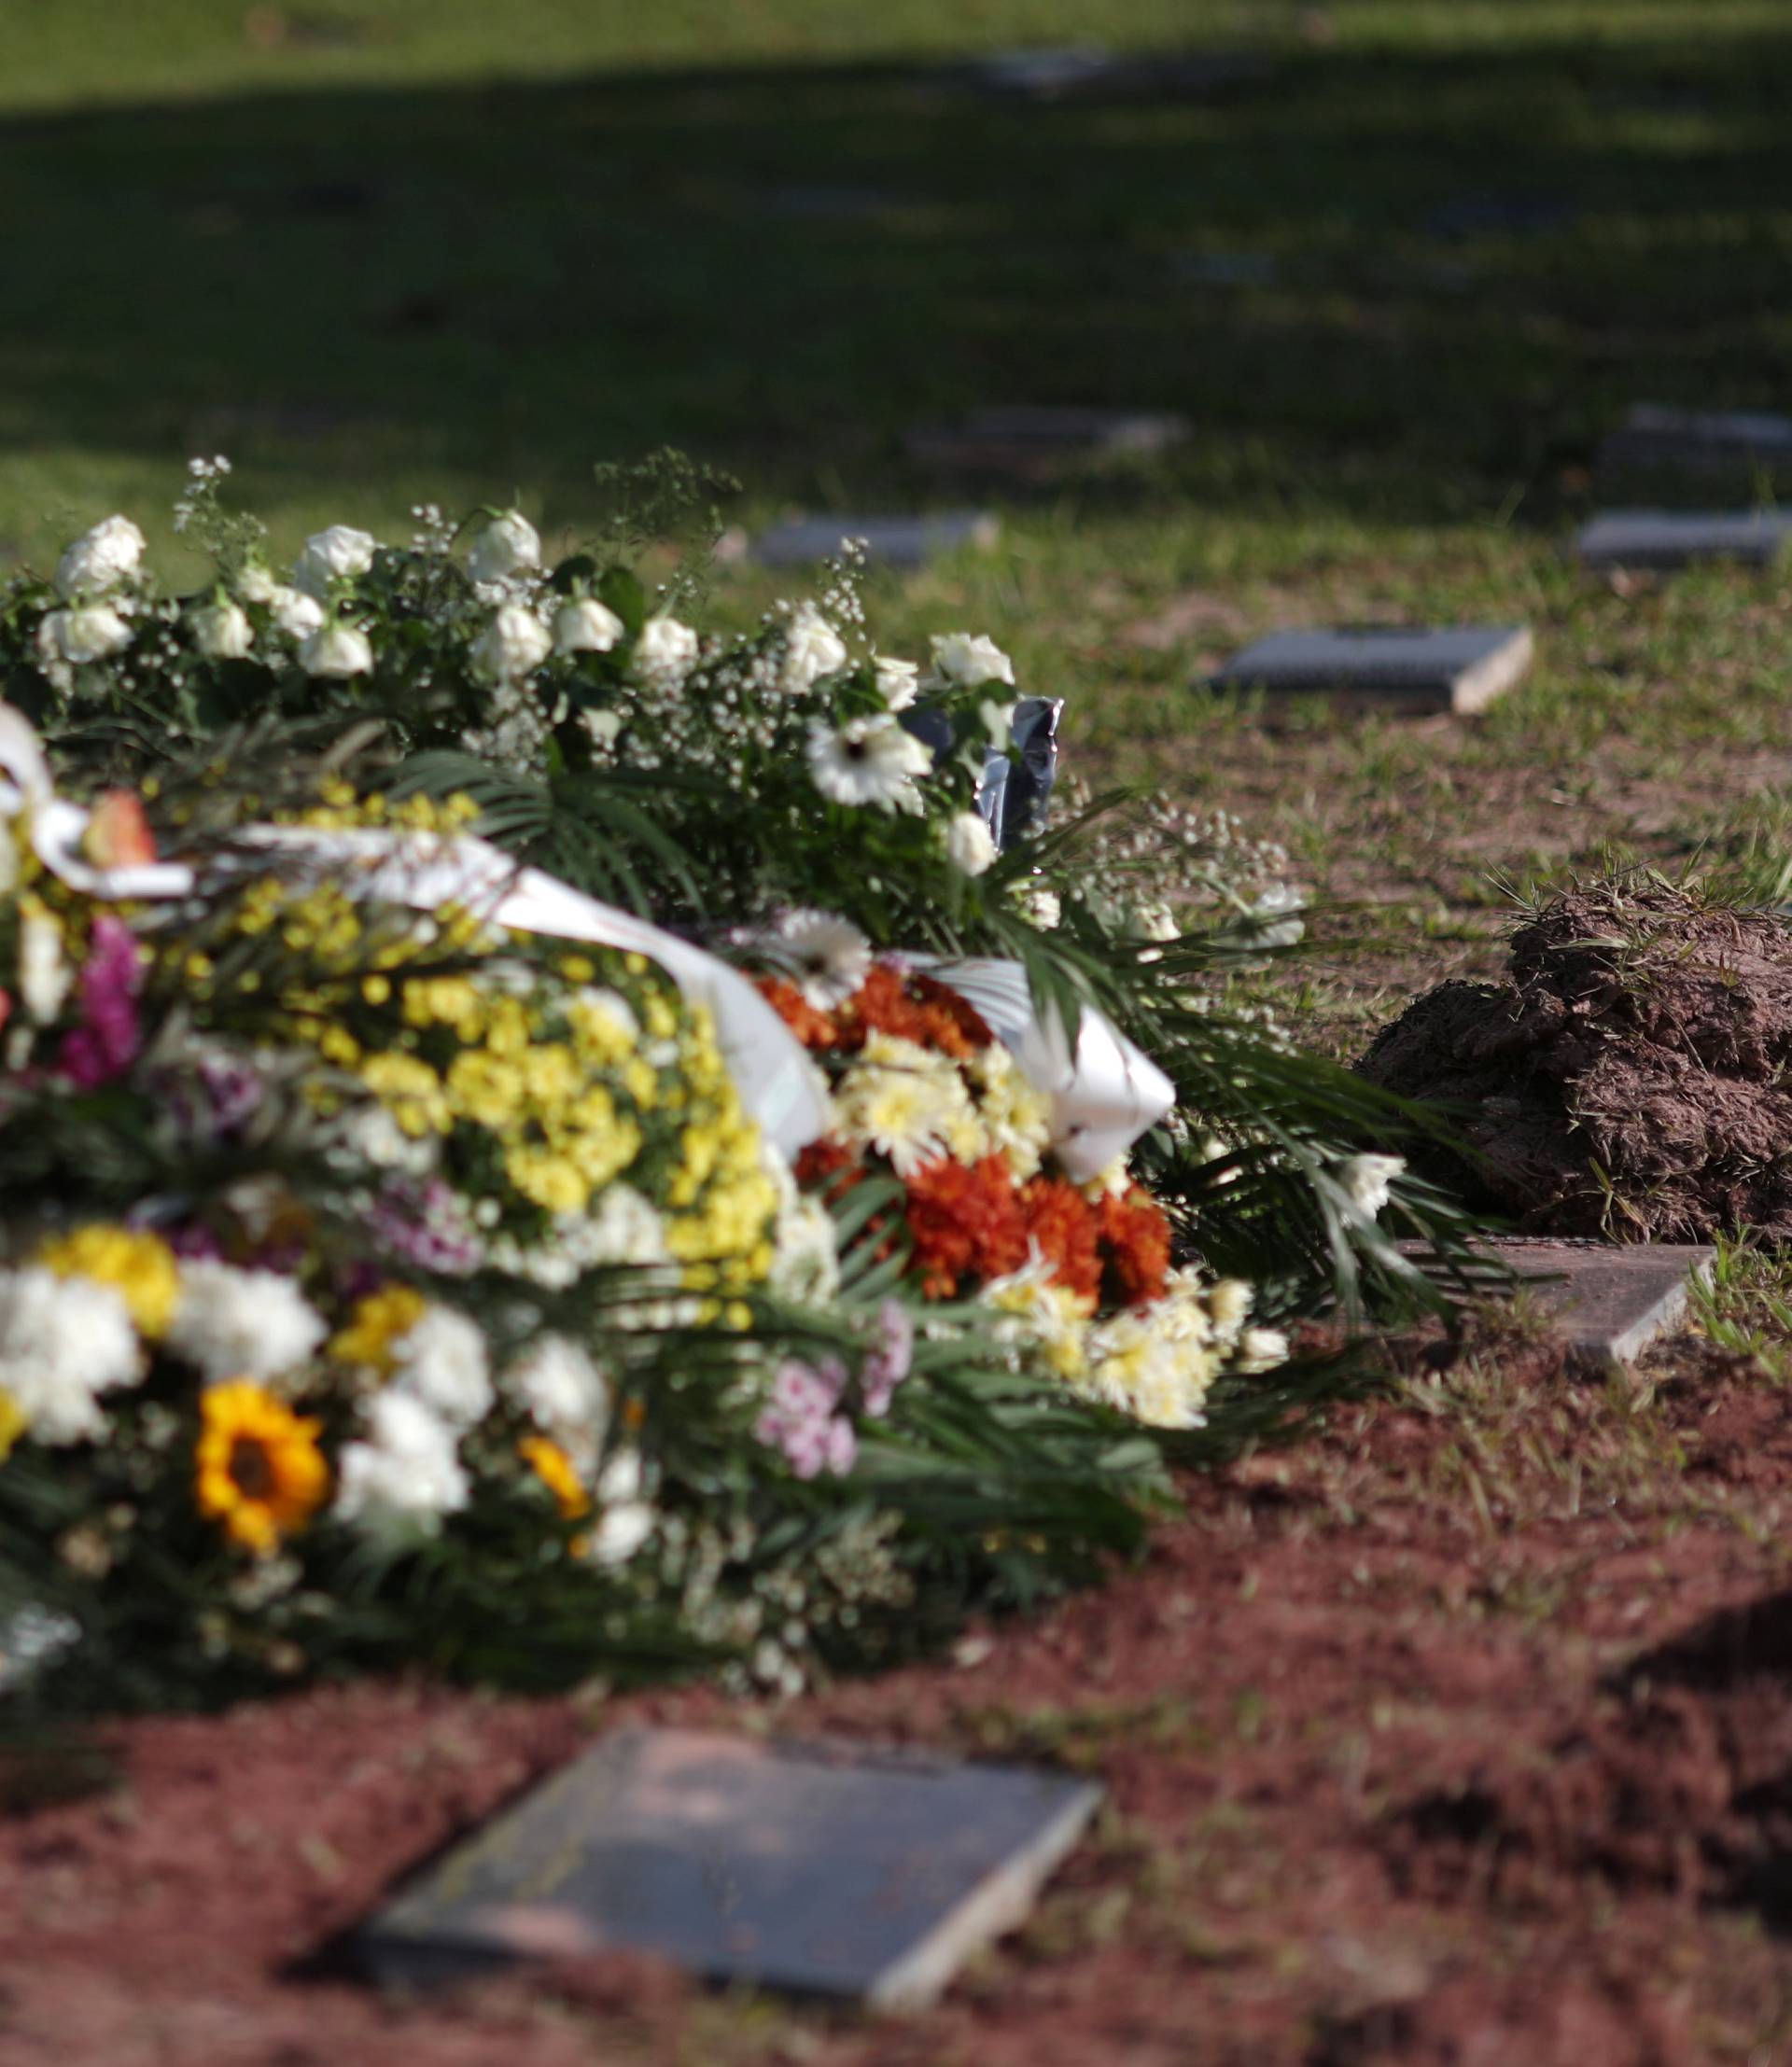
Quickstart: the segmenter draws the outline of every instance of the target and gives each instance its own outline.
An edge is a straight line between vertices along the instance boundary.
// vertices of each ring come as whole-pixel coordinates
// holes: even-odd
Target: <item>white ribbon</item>
[[[707,1005],[744,1105],[788,1159],[826,1131],[827,1090],[801,1044],[749,977],[713,956],[633,915],[596,901],[471,834],[446,838],[386,829],[331,830],[263,826],[238,832],[239,845],[325,863],[350,863],[358,893],[429,913],[456,902],[492,922],[516,930],[641,953],[665,968],[688,999]],[[1159,1068],[1097,1011],[1084,1007],[1074,1054],[1056,1012],[1043,1021],[1034,1010],[1025,969],[1012,960],[913,958],[975,1007],[1034,1087],[1053,1100],[1053,1149],[1071,1180],[1087,1182],[1112,1164],[1174,1105],[1174,1087]],[[190,865],[161,861],[109,869],[95,867],[83,855],[89,811],[57,796],[36,736],[17,711],[0,706],[0,818],[31,805],[33,846],[46,868],[79,891],[110,901],[156,901],[191,895],[198,878]]]

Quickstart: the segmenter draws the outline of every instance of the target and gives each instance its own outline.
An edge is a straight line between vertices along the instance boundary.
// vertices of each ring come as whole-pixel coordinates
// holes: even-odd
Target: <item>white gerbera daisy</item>
[[[810,729],[806,756],[813,781],[825,797],[847,805],[873,804],[888,809],[918,810],[922,804],[916,779],[931,769],[931,754],[924,743],[903,729],[894,715],[885,713],[850,719],[836,730],[817,722]]]
[[[767,947],[767,957],[791,974],[810,1005],[825,1012],[844,1002],[859,989],[871,971],[872,954],[869,940],[855,925],[835,914],[807,909],[793,911],[785,917]]]

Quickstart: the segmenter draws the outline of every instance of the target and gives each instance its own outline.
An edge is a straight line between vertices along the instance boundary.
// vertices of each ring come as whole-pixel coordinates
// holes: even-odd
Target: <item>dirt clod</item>
[[[1365,1077],[1410,1097],[1452,1105],[1474,1160],[1441,1156],[1438,1174],[1535,1232],[1692,1241],[1745,1223],[1776,1239],[1792,1236],[1792,1091],[1785,1082],[1792,1056],[1792,932],[1772,914],[1734,911],[1650,878],[1619,881],[1562,895],[1512,938],[1507,980],[1496,985],[1448,983],[1423,996],[1379,1036],[1357,1067]]]

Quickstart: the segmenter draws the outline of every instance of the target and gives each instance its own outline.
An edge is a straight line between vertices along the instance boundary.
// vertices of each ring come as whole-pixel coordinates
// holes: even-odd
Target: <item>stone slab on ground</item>
[[[1582,1237],[1494,1236],[1478,1241],[1475,1246],[1522,1279],[1554,1336],[1575,1364],[1599,1368],[1634,1362],[1649,1345],[1680,1326],[1686,1318],[1693,1281],[1709,1281],[1715,1251],[1699,1243],[1617,1245]],[[1409,1252],[1419,1245],[1401,1243]]]
[[[851,515],[792,519],[770,528],[749,545],[752,559],[766,566],[813,565],[838,554],[844,538],[862,540],[868,563],[900,568],[915,568],[936,557],[968,545],[986,551],[995,547],[1001,536],[1001,519],[987,510],[967,510],[926,515]]]
[[[1075,1844],[1103,1795],[1101,1786],[1064,1775],[845,1742],[782,1742],[684,1729],[640,1729],[612,1735],[435,1864],[357,1934],[354,1949],[377,1980],[406,1983],[445,1979],[524,1959],[615,1950],[657,1955],[709,1979],[852,1998],[884,2010],[925,2008],[972,1954],[1024,1920],[1043,1882]]]
[[[1197,98],[1261,81],[1271,71],[1270,60],[1261,52],[1220,50],[1136,54],[1117,53],[1096,42],[999,50],[969,62],[959,74],[980,91],[993,96],[1043,103],[1098,100],[1167,100]]]
[[[1792,468],[1792,417],[1764,412],[1699,411],[1639,403],[1630,410],[1621,425],[1604,439],[1598,456],[1601,468],[1612,471],[1656,469],[1701,473],[1743,473]]]
[[[1296,630],[1273,633],[1233,656],[1210,679],[1213,688],[1262,689],[1274,695],[1326,693],[1348,706],[1472,715],[1484,709],[1527,673],[1535,651],[1532,633],[1522,625],[1428,628],[1383,627]]]
[[[1765,566],[1777,562],[1792,537],[1792,515],[1770,510],[1687,512],[1635,509],[1602,512],[1578,534],[1575,551],[1588,567],[1678,568],[1702,560],[1728,560]]]
[[[923,466],[948,470],[1038,476],[1083,462],[1155,456],[1182,442],[1189,435],[1188,420],[1175,413],[1094,406],[1004,405],[976,409],[953,423],[916,427],[904,439],[908,457]]]

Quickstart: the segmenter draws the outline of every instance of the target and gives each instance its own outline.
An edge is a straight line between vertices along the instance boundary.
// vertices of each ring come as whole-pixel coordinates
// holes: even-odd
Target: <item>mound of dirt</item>
[[[1655,881],[1614,883],[1564,895],[1513,936],[1507,981],[1495,986],[1450,982],[1425,995],[1378,1037],[1356,1068],[1374,1082],[1409,1097],[1451,1105],[1474,1161],[1438,1157],[1433,1173],[1533,1231],[1687,1241],[1743,1223],[1786,1238],[1792,1232],[1792,932],[1772,915],[1718,908]]]

